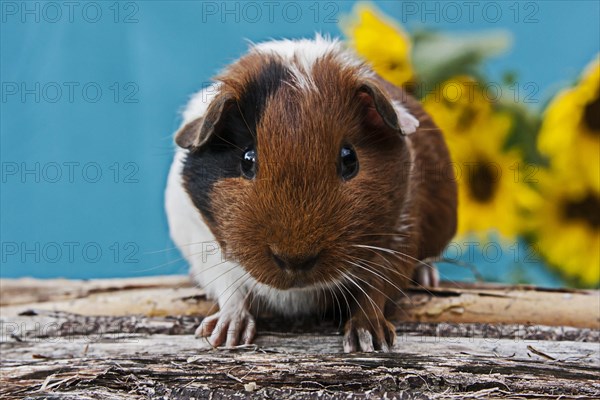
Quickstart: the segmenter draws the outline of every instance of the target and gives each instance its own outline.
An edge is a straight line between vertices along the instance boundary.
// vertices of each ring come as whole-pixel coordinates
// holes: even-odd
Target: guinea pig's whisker
[[[375,271],[366,264],[357,261],[354,265],[361,269],[370,273],[382,279],[396,290],[400,295],[408,300],[412,304],[414,300],[402,289],[388,279],[382,276]],[[398,300],[395,300],[386,295],[387,299],[396,305],[399,305]],[[383,292],[381,293],[385,295],[385,294]],[[363,280],[365,279],[360,279]]]
[[[249,306],[249,309],[253,309],[251,308],[254,307],[254,303],[256,302],[256,317],[257,317],[262,314],[261,313],[261,308],[263,301],[259,298],[260,297],[256,294],[252,296],[252,300]],[[250,292],[254,294],[254,290],[258,284],[258,281],[256,281]]]
[[[229,268],[207,283],[203,283],[201,284],[203,288],[207,288],[216,281],[220,278],[226,274],[230,273],[232,271],[236,268],[237,268],[237,265],[234,265]],[[193,276],[195,277],[206,271],[205,269],[204,271],[200,271],[196,274]],[[221,264],[225,263],[225,261],[222,262],[214,265],[209,268],[212,268]],[[196,287],[200,287],[200,284],[197,284]]]
[[[245,297],[244,298],[244,304],[245,304],[253,293],[253,292],[255,288],[258,284],[258,281],[255,281],[253,285],[249,288]],[[251,301],[249,305],[248,303],[248,309],[250,310],[253,303],[254,303],[256,296],[252,296],[252,300]],[[247,276],[249,277],[244,281],[243,285],[245,285],[248,279],[252,277],[251,276]]]
[[[153,251],[144,252],[144,254],[152,254],[166,252],[176,250],[181,248],[193,246],[202,245],[209,243],[217,243],[214,241],[200,241],[196,242],[190,242],[186,244],[183,244],[168,248],[159,250]]]
[[[185,261],[183,257],[179,257],[179,258],[154,266],[146,268],[138,269],[133,270],[136,272],[145,272],[154,270],[162,268],[171,264],[176,263],[181,261]]]
[[[353,294],[351,290],[347,288],[346,287],[343,282],[341,282],[342,286],[347,290],[349,295],[354,299],[355,305],[356,303],[365,316],[369,315],[363,307],[362,308],[361,302],[358,301],[357,297]],[[377,331],[370,318],[368,319],[369,323],[374,332]],[[346,274],[342,272],[342,275],[347,279],[349,278]],[[372,301],[370,297],[365,293],[365,294],[370,301]],[[349,308],[350,310],[350,306],[348,306]],[[364,294],[364,289],[363,292]]]
[[[393,233],[377,233],[365,234],[357,235],[356,237],[358,238],[376,236],[395,236],[406,237],[410,237],[410,235],[402,232],[397,232]]]
[[[370,265],[381,268],[394,273],[400,277],[407,279],[411,279],[407,275],[403,274],[399,269],[394,267],[390,260],[382,256],[381,254],[375,253],[377,256],[381,257],[384,262],[387,263],[387,266],[376,262],[374,261],[365,259],[358,257],[354,256],[355,260],[359,260]]]
[[[244,281],[233,290],[227,298],[222,304],[219,304],[219,306],[225,308],[226,306],[233,296],[235,294],[241,289],[245,287],[245,283],[250,279],[250,276],[248,272],[245,272],[233,282],[224,290],[223,289],[223,293],[227,293],[226,292],[240,281],[240,279],[245,278]]]
[[[339,313],[340,319],[340,326],[342,322],[342,321],[345,317],[346,314],[343,312],[341,304],[339,300],[339,299],[337,291],[330,287],[328,287],[330,291],[338,306]]]
[[[246,150],[239,147],[239,146],[232,142],[228,140],[224,137],[217,133],[214,135],[224,142],[236,148],[241,151],[242,151]]]
[[[372,267],[381,268],[393,273],[403,279],[411,280],[409,279],[411,278],[402,273],[396,268],[391,267],[387,267],[384,265],[369,260],[358,258],[356,258],[357,262],[362,265],[368,268]],[[404,294],[406,297],[406,293],[401,293]]]
[[[262,301],[259,298],[258,293],[256,293],[257,295],[252,296],[252,300],[248,307],[249,311],[253,307],[255,300],[257,305],[256,314],[255,316],[258,317],[260,314],[260,309],[262,305]],[[253,286],[249,289],[249,294],[254,294],[254,290],[258,285],[264,274],[260,273],[258,277],[254,277],[255,282],[254,282]],[[269,295],[271,289],[270,287],[263,285],[263,287],[268,287]]]
[[[210,285],[224,275],[229,273],[234,269],[237,267],[234,265],[211,281],[206,284],[202,284],[198,283],[194,286],[197,288],[202,289],[203,287],[207,292],[210,286]],[[215,306],[219,306],[219,304],[214,304],[209,311],[209,315],[210,314],[214,313]],[[225,291],[229,289],[233,284],[228,286],[225,290]],[[228,301],[226,301],[223,305],[227,302]]]
[[[164,263],[151,267],[145,269],[135,270],[138,272],[144,272],[156,269],[158,269],[173,263],[186,260],[186,257],[182,256]],[[146,252],[142,253],[146,255],[162,253],[175,250],[178,248],[176,247],[172,247],[166,249],[154,251]],[[191,253],[188,257],[194,257],[203,254],[203,251],[195,253]],[[181,247],[194,245],[196,243],[191,243],[187,245],[182,245]]]
[[[380,254],[376,252],[372,252],[376,255],[382,258],[382,259],[388,266],[376,262],[372,260],[362,259],[364,258],[355,257],[356,259],[361,261],[361,264],[366,264],[387,270],[395,274],[401,278],[407,280],[411,280],[411,277],[401,272],[398,268],[394,267],[394,264],[388,259],[384,257]],[[407,261],[402,259],[397,255],[392,255],[394,256],[402,261]]]
[[[378,257],[380,258],[391,267],[393,267],[393,265],[389,259],[383,254],[379,251],[375,250],[380,248],[375,248],[374,246],[358,245],[353,245],[353,247],[362,248],[367,250],[374,254]],[[385,254],[390,254],[389,252]]]
[[[390,249],[386,249],[389,251],[396,254],[397,255],[406,257],[416,262],[429,268],[435,268],[435,266],[431,264],[425,262],[409,255],[400,251]],[[448,280],[451,281],[449,282],[456,283],[456,282],[452,280]],[[425,288],[421,285],[418,285],[423,288]]]
[[[191,276],[195,278],[204,273],[227,262],[226,260],[225,260],[210,266],[211,267],[204,268],[203,270],[195,272]],[[213,282],[214,282],[214,280],[219,278],[224,274],[221,274],[216,278],[210,281],[209,284]],[[230,267],[225,273],[234,269],[236,267],[234,266]],[[208,285],[204,285],[202,286],[206,286]]]
[[[439,262],[452,264],[460,267],[468,269],[473,275],[477,282],[484,282],[485,280],[482,274],[478,271],[476,266],[471,263],[458,260],[455,260],[448,258],[443,257],[438,260]],[[454,281],[450,280],[450,282],[455,283],[459,283]]]
[[[381,138],[379,139],[373,140],[373,137],[369,135],[365,135],[365,136],[356,141],[358,147],[366,142],[367,142],[374,145],[385,141],[388,140],[385,136],[381,136]]]
[[[399,287],[386,277],[380,274],[376,271],[372,269],[358,263],[351,261],[347,261],[351,264],[359,268],[372,274],[388,283],[397,290],[403,295],[407,297],[409,296]]]
[[[235,288],[228,297],[222,304],[218,304],[219,308],[226,308],[226,306],[229,302],[233,296],[235,294],[243,288],[244,288],[247,281],[251,278],[249,274],[250,273],[245,272],[247,273],[242,274],[237,280],[227,287],[224,291],[225,292],[238,282],[241,278],[245,278],[243,282]],[[247,293],[245,297],[244,296],[243,304],[245,304],[247,299]]]
[[[244,285],[250,277],[250,274],[247,272],[245,272],[236,279],[221,292],[226,293],[234,286],[236,286],[235,290],[233,291],[223,304],[223,306],[227,303],[236,292],[241,289],[244,288]],[[244,278],[245,278],[243,282],[242,283],[238,285],[238,282]]]
[[[182,261],[186,261],[184,257],[180,257],[178,258],[161,264],[156,266],[144,269],[136,270],[138,272],[145,272],[161,268],[171,264],[176,263]],[[226,261],[221,262],[209,267],[198,273],[191,275],[196,276],[200,273],[222,264]],[[187,286],[184,282],[174,287],[175,290],[180,289]],[[190,254],[190,257],[195,256],[201,254],[201,253]],[[199,284],[194,284],[193,287],[201,288]]]
[[[158,265],[156,266],[150,267],[143,269],[138,269],[134,271],[138,272],[145,272],[158,269],[180,261],[184,261],[185,257],[182,256],[177,258]],[[193,257],[202,254],[202,252],[198,252],[200,253],[194,253],[190,254],[190,257]]]
[[[356,274],[349,273],[354,277],[354,278],[359,280],[359,281],[363,282],[370,287],[375,290],[382,294],[385,298],[394,304],[394,305],[399,306],[399,303],[395,300],[390,297],[384,292],[380,289],[373,285],[369,282]],[[411,300],[412,301],[413,300],[409,298],[409,300]]]
[[[316,298],[317,296],[316,304],[323,304],[325,301],[325,295],[324,290],[320,282],[318,282],[315,284],[316,290]],[[321,309],[320,317],[323,318],[324,315]],[[323,296],[323,300],[321,300],[321,296]]]
[[[339,311],[340,311],[340,318],[343,318],[342,309],[341,304],[339,300],[338,294],[337,294],[339,290],[339,286],[335,285],[335,281],[334,280],[333,284],[323,286],[327,287],[332,295],[332,298],[337,302]]]
[[[405,253],[395,250],[373,246],[361,245],[353,245],[356,247],[360,247],[370,249],[374,252],[374,250],[378,250],[383,251],[396,257],[401,260],[403,259],[399,257],[405,257],[405,259],[409,259],[416,262],[429,268],[436,268],[436,267],[423,261],[409,255]],[[420,284],[419,282],[413,281],[415,284],[430,294],[433,294],[428,288]],[[457,282],[453,280],[448,278],[447,276],[441,275],[447,281],[452,283],[457,284]]]
[[[327,309],[323,306],[326,305],[330,305],[333,309],[333,316],[335,316],[335,301],[332,292],[331,288],[327,285],[324,285],[320,283],[319,286],[324,298],[323,303],[319,303],[321,306],[321,320],[325,317],[327,313]],[[331,302],[327,301],[329,296],[331,296]]]
[[[379,307],[375,304],[371,297],[367,293],[353,278],[353,277],[357,277],[353,274],[348,272],[344,272],[343,275],[347,280],[358,288],[360,292],[362,292],[366,298],[371,304],[376,315],[378,310],[381,311]]]
[[[334,281],[334,285],[337,287],[338,291],[343,297],[346,304],[346,310],[351,310],[350,304],[344,292],[347,290],[343,284],[343,282],[341,281]]]
[[[259,295],[259,292],[255,292],[256,295],[252,297],[252,301],[249,308],[250,308],[256,299],[257,306],[256,315],[257,317],[260,313],[260,308],[263,304],[263,300],[262,302]],[[254,289],[260,284],[261,279],[263,279],[264,273],[260,273],[257,277],[253,277],[254,281],[254,285],[249,289],[250,293],[254,293]],[[270,298],[271,290],[273,289],[269,286],[265,285],[263,285],[261,289],[263,291],[266,287],[268,291],[267,299],[268,298]]]
[[[434,267],[404,253],[396,251],[390,249],[378,248],[370,248],[373,253],[378,254],[375,250],[379,249],[397,258],[402,261],[406,261],[408,259],[412,261],[417,261],[425,265],[430,268],[434,268]],[[428,288],[422,285],[417,282],[413,282],[419,286],[430,294],[433,294]],[[409,280],[413,280],[409,276],[402,274],[398,271],[395,272],[401,276]],[[368,248],[372,246],[368,246],[365,248],[370,249]],[[359,246],[364,247],[363,245],[356,245]]]
[[[178,247],[176,246],[174,247],[172,247],[164,249],[151,251],[143,252],[143,254],[147,255],[168,252],[176,250],[178,250]]]
[[[253,132],[245,118],[238,101],[236,101],[236,105],[243,121],[254,140],[256,141],[257,137],[255,132]],[[243,151],[246,149],[240,149]]]
[[[348,280],[356,286],[365,296],[369,301],[371,304],[376,315],[379,313],[383,314],[383,312],[379,306],[374,302],[369,294],[351,277],[353,277],[357,278],[356,276],[352,274],[344,273],[344,274]]]
[[[364,248],[373,250],[377,250],[393,255],[397,257],[401,256],[417,262],[428,267],[434,267],[422,261],[403,252],[386,248],[379,247],[375,246],[363,245],[353,245],[356,247]]]
[[[334,289],[329,285],[322,285],[325,290],[326,288],[331,295],[333,302],[334,300],[337,304],[340,315],[340,325],[337,327],[339,328],[341,327],[341,323],[344,317],[344,315],[342,312],[342,308],[337,295]]]
[[[363,263],[367,260],[360,259],[355,257],[353,261],[351,260],[347,260],[349,263],[362,269],[367,271],[372,274],[378,277],[392,285],[397,289],[400,290],[395,284],[386,277],[382,275],[377,271],[371,268],[368,267],[370,266]],[[375,264],[375,266],[378,266],[383,267],[382,265]]]
[[[330,303],[333,307],[333,297],[331,303],[328,302],[328,294],[327,287],[321,283],[318,285],[323,297],[323,301],[321,302],[318,301],[317,304],[321,310],[321,319],[325,318],[327,310],[326,309],[323,305],[325,304],[329,305]]]

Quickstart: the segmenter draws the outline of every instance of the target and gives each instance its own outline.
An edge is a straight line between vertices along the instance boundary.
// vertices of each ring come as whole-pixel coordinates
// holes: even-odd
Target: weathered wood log
[[[121,398],[332,398],[487,398],[600,398],[600,341],[598,292],[534,290],[530,288],[480,287],[445,288],[428,291],[412,289],[405,301],[404,321],[436,321],[427,323],[403,322],[397,324],[398,340],[391,353],[342,355],[340,326],[335,321],[259,319],[257,343],[232,349],[212,349],[206,341],[193,336],[194,329],[212,306],[197,289],[191,288],[184,278],[149,278],[66,284],[62,291],[55,282],[1,281],[0,334],[0,398],[112,399]],[[587,312],[587,321],[558,313],[557,318],[541,317],[565,301],[578,314]],[[507,317],[513,312],[544,305],[547,309],[537,314],[530,310],[527,317]],[[570,321],[572,326],[550,327],[539,323],[535,318],[551,321]],[[479,315],[485,323],[464,323]],[[466,319],[447,322],[438,322],[448,317]],[[500,318],[488,314],[499,312]]]
[[[137,278],[80,280],[58,279],[46,279],[48,280],[30,278],[10,279],[0,279],[0,306],[5,306],[32,303],[44,303],[90,297],[96,294],[104,294],[113,292],[117,294],[138,289],[144,290],[186,287],[191,287],[189,277],[182,275],[142,277]]]
[[[205,398],[211,395],[228,399],[240,393],[252,398],[293,396],[297,398],[360,398],[368,394],[400,398],[497,397],[559,397],[598,398],[600,391],[599,331],[590,329],[507,326],[492,328],[483,324],[403,324],[398,326],[398,340],[393,353],[343,355],[338,326],[325,323],[304,325],[274,320],[262,321],[256,344],[231,350],[213,349],[204,341],[193,337],[192,333],[200,318],[189,317],[87,317],[64,313],[42,312],[38,315],[21,316],[3,324],[0,397],[23,396],[42,398],[51,395],[55,398],[118,398],[125,395],[131,398],[158,398],[162,396],[189,398]]]
[[[526,286],[460,285],[453,283],[445,283],[439,288],[411,288],[406,290],[407,297],[398,299],[395,319],[401,321],[424,322],[436,322],[530,324],[600,328],[600,292],[592,291],[561,289],[543,289]],[[30,279],[0,280],[0,301],[3,316],[16,315],[27,308],[65,311],[84,315],[127,315],[138,314],[150,316],[183,315],[196,315],[205,316],[217,310],[216,305],[207,299],[202,290],[192,287],[188,278],[184,276],[137,278],[80,281],[54,280],[43,281]]]

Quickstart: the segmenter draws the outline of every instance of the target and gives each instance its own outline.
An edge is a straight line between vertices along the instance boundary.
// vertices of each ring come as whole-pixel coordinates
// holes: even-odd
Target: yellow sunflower
[[[400,86],[410,81],[413,76],[413,69],[411,63],[411,44],[409,38],[402,28],[394,21],[387,18],[374,7],[360,2],[354,7],[352,16],[342,21],[341,26],[351,45],[360,56],[370,63],[375,71],[382,77],[390,82]]]
[[[501,148],[511,128],[511,116],[507,113],[500,113],[495,111],[491,102],[484,94],[478,82],[473,78],[466,76],[457,76],[442,83],[435,92],[427,96],[423,102],[426,110],[434,119],[437,124],[444,133],[447,141],[475,140],[484,141],[493,149]]]
[[[429,94],[423,101],[424,108],[433,118],[443,132],[453,160],[458,184],[458,225],[457,234],[486,233],[493,229],[506,238],[515,237],[523,229],[521,214],[535,199],[535,193],[525,178],[523,164],[517,150],[503,151],[504,142],[511,128],[512,121],[509,115],[495,111],[492,104],[483,95],[481,89],[472,78],[458,77],[445,82],[436,93]]]
[[[600,189],[600,60],[596,59],[585,71],[578,85],[562,92],[553,100],[546,110],[543,123],[538,138],[538,147],[541,153],[549,157],[553,174],[559,174],[564,177],[564,183],[573,186],[573,190],[581,190],[589,186],[599,193]]]
[[[600,282],[600,193],[590,186],[584,188],[570,184],[565,176],[548,171],[540,172],[539,187],[544,201],[539,202],[533,214],[532,223],[536,239],[534,243],[539,251],[546,259],[552,265],[568,279],[581,286],[597,286]]]

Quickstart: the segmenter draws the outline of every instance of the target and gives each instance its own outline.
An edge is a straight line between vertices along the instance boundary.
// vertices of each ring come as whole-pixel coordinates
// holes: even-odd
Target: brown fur
[[[365,133],[362,104],[356,92],[361,85],[353,71],[340,69],[334,61],[326,58],[314,65],[315,83],[319,91],[306,91],[284,85],[269,102],[257,127],[258,174],[254,182],[239,178],[223,180],[214,187],[213,208],[217,216],[217,236],[230,254],[240,261],[257,280],[281,289],[338,278],[341,261],[349,255],[372,259],[372,251],[351,248],[348,244],[364,244],[385,246],[398,218],[407,180],[405,165],[409,161],[404,139],[391,130]],[[312,272],[295,276],[283,273],[274,264],[268,248],[276,252],[299,257],[320,254],[320,261]],[[347,182],[341,181],[336,170],[340,146],[346,142],[356,146],[360,164],[360,175]],[[234,91],[241,90],[258,63],[265,63],[258,56],[244,59],[227,73],[226,87]],[[391,179],[380,179],[396,170]],[[318,113],[314,110],[329,110]]]
[[[285,289],[335,281],[349,271],[362,288],[350,286],[356,306],[348,327],[371,325],[380,341],[386,336],[393,343],[393,332],[381,313],[386,301],[409,283],[416,260],[438,255],[453,235],[456,227],[456,188],[453,176],[447,179],[432,171],[451,165],[449,155],[440,132],[418,103],[403,91],[379,78],[364,78],[357,67],[342,66],[332,57],[323,57],[313,67],[314,86],[319,90],[310,90],[285,83],[270,97],[256,126],[257,174],[253,181],[240,177],[224,179],[216,182],[211,195],[215,223],[207,222],[229,257],[240,262],[257,281],[278,289]],[[240,99],[248,85],[271,56],[249,54],[228,68],[219,79],[223,83],[221,97]],[[403,136],[386,117],[384,107],[378,102],[399,99],[421,123],[418,132]],[[341,180],[336,169],[342,144],[352,144],[358,155],[360,170],[356,177],[347,181]],[[286,272],[276,266],[271,252],[299,259],[319,255],[319,261],[311,271]],[[376,246],[401,251],[404,255],[395,255],[352,245]],[[350,264],[360,258],[373,272]],[[411,150],[414,164],[411,170]]]

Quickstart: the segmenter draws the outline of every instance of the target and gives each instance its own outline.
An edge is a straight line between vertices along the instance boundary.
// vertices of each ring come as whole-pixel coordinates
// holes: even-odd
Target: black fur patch
[[[241,176],[240,162],[246,149],[255,145],[256,128],[268,99],[277,91],[283,82],[290,79],[291,73],[284,65],[274,59],[264,65],[260,72],[247,84],[246,89],[240,100],[226,105],[213,137],[204,145],[200,148],[192,149],[185,160],[183,169],[184,185],[194,204],[207,220],[214,223],[214,218],[211,208],[211,193],[213,185],[219,180]],[[260,154],[258,154],[258,166],[260,166]]]

